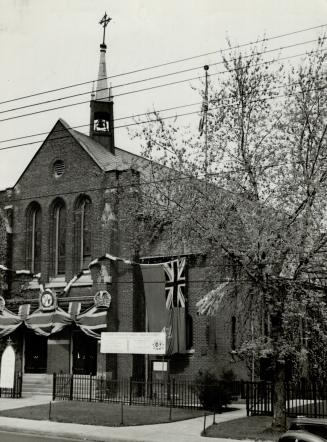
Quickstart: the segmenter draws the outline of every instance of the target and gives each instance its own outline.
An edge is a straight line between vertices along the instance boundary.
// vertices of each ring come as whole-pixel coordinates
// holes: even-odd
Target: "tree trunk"
[[[285,363],[281,361],[275,361],[275,372],[273,388],[273,412],[272,429],[279,431],[284,431],[286,428],[286,407],[285,384],[284,386],[285,378]]]

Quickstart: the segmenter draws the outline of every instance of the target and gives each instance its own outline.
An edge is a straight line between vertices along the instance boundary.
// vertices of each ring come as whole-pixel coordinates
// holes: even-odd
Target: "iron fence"
[[[4,388],[0,387],[0,398],[21,398],[22,390],[22,374],[19,372],[15,372],[14,379],[14,387],[12,388]]]
[[[256,382],[246,382],[246,407],[248,416],[259,415],[273,415],[273,384],[269,382],[261,381]]]
[[[65,374],[54,374],[53,381],[53,399],[64,400],[74,400],[94,402],[117,402],[132,405],[150,405],[172,407],[202,408],[203,405],[199,398],[197,384],[192,380],[169,378],[164,381],[160,381],[156,380],[148,381],[129,379],[110,380],[103,376],[92,376]],[[235,397],[244,393],[243,383],[239,382],[234,382],[230,384],[231,396]]]
[[[284,383],[285,401],[285,410],[286,416],[292,417],[301,416],[320,418],[327,418],[327,384],[306,381],[297,383],[293,382],[288,382]],[[246,382],[246,401],[247,415],[273,415],[273,383],[261,381],[259,382]]]

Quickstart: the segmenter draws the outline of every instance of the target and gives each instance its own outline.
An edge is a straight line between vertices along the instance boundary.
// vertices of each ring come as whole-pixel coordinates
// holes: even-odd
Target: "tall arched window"
[[[51,240],[52,246],[51,248],[53,260],[53,275],[57,276],[65,274],[66,254],[66,209],[65,204],[60,198],[54,202],[51,213],[52,219],[52,225]]]
[[[74,215],[75,241],[74,247],[75,253],[75,269],[76,271],[87,268],[91,260],[91,211],[92,207],[91,200],[86,196],[82,196],[78,198],[75,207]]]
[[[41,208],[39,204],[34,202],[29,205],[26,214],[26,260],[27,268],[34,273],[39,273],[41,270],[41,235],[42,231],[41,227]]]

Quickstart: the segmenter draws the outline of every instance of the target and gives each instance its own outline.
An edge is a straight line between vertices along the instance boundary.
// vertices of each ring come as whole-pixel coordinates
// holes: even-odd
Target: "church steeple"
[[[113,103],[111,94],[108,87],[106,63],[106,51],[107,47],[105,41],[105,35],[106,27],[111,20],[106,13],[99,23],[103,26],[103,40],[100,46],[100,58],[97,82],[95,92],[92,90],[90,106],[91,107],[90,118],[90,136],[103,145],[112,153],[115,153],[114,143],[113,112]]]

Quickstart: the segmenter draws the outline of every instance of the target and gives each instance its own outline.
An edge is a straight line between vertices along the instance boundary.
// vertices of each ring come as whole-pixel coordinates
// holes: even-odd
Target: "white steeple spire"
[[[109,101],[109,92],[107,79],[106,58],[106,49],[107,47],[105,41],[105,35],[106,27],[111,20],[112,19],[105,14],[99,23],[103,26],[103,41],[100,45],[100,59],[98,75],[96,89],[95,100],[104,101]]]

